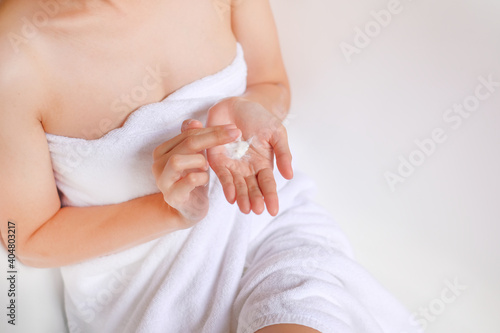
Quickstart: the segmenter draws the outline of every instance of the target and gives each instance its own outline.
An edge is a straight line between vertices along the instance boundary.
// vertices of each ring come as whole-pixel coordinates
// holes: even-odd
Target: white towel
[[[70,332],[142,332],[147,333],[164,332],[249,333],[271,324],[294,323],[309,326],[325,333],[360,332],[389,332],[393,333],[416,332],[406,311],[357,264],[352,260],[349,245],[343,234],[323,210],[310,201],[310,194],[313,187],[306,177],[297,172],[293,181],[285,181],[277,174],[281,211],[276,219],[267,214],[259,216],[241,214],[236,207],[226,202],[218,178],[212,173],[209,187],[210,205],[208,216],[189,230],[182,230],[125,251],[61,269],[65,288],[65,307]],[[180,89],[161,102],[144,106],[133,113],[121,127],[96,140],[84,140],[47,134],[56,179],[64,205],[83,206],[111,204],[158,192],[151,171],[153,149],[159,144],[178,134],[183,119],[195,118],[205,121],[208,108],[222,98],[243,94],[246,87],[246,65],[241,47],[238,43],[236,59],[222,71],[194,82]]]

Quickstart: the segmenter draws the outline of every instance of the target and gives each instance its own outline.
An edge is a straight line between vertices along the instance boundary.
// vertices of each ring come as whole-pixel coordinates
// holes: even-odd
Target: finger
[[[206,157],[200,153],[195,154],[185,155],[175,154],[171,155],[167,161],[165,167],[165,171],[170,170],[180,173],[184,172],[190,169],[200,169],[204,171],[208,170],[208,163]]]
[[[234,141],[241,136],[241,131],[236,128],[223,129],[225,128],[217,128],[216,130],[208,133],[199,134],[195,135],[191,135],[187,137],[176,147],[171,151],[175,151],[175,153],[184,154],[190,154],[198,152],[217,146],[226,144]]]
[[[234,204],[236,200],[236,191],[233,180],[233,177],[230,172],[226,167],[220,166],[222,167],[215,167],[214,171],[219,179],[221,184],[223,188],[224,194],[226,198],[229,203]]]
[[[258,215],[260,215],[264,210],[264,201],[263,196],[256,178],[254,174],[245,178],[247,184],[250,203],[251,205],[251,209]]]
[[[199,128],[203,128],[203,124],[199,121],[195,119],[187,119],[182,123],[181,128],[181,132],[183,132],[189,129]]]
[[[232,124],[226,125],[213,127],[194,129],[189,129],[169,140],[164,142],[155,148],[153,155],[155,159],[165,154],[170,151],[184,141],[187,137],[204,134],[208,134],[217,131],[223,132],[224,131],[229,131],[236,128],[236,126]],[[198,151],[194,152],[197,153]]]
[[[208,170],[208,167],[206,159],[202,154],[182,155],[175,154],[171,156],[166,163],[160,178],[161,185],[162,189],[168,189],[175,183],[181,179],[186,170],[195,169]]]
[[[268,168],[260,171],[257,176],[259,186],[264,197],[264,201],[265,201],[268,212],[273,216],[277,215],[279,211],[279,202],[276,188],[276,184],[273,173],[272,169]]]
[[[245,179],[240,175],[236,174],[233,174],[234,184],[236,192],[236,199],[239,207],[242,212],[246,214],[250,213],[250,203],[248,194],[248,190]]]
[[[188,174],[184,177],[176,182],[169,190],[169,195],[173,197],[169,199],[178,202],[184,202],[188,199],[191,192],[196,188],[208,184],[209,180],[209,176],[208,172],[193,172]]]
[[[273,136],[271,142],[270,142],[273,147],[276,158],[276,162],[278,169],[283,177],[287,179],[293,179],[293,171],[291,162],[292,160],[292,156],[289,147],[287,134],[286,130],[284,126],[281,126]]]

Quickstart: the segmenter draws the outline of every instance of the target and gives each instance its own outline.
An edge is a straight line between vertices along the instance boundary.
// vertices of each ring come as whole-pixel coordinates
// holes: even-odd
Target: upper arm
[[[11,55],[8,49],[4,48],[0,51],[0,229],[4,242],[7,240],[7,233],[8,221],[14,222],[16,226],[16,247],[17,253],[22,259],[22,246],[37,229],[60,209],[60,202],[53,174],[50,156],[44,130],[41,122],[39,110],[44,103],[42,89],[43,85],[38,84],[39,78],[36,71],[30,63],[22,60],[24,56],[19,54]]]
[[[263,83],[278,83],[283,85],[288,89],[289,85],[281,53],[277,31],[269,2],[269,0],[232,0],[233,4],[231,17],[233,33],[245,50],[245,59],[248,65],[248,85]]]

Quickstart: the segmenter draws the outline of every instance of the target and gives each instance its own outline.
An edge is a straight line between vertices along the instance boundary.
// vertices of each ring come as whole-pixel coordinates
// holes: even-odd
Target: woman
[[[49,0],[38,2],[27,0],[5,0],[0,3],[0,134],[1,174],[0,215],[4,240],[8,221],[14,221],[18,227],[17,256],[25,264],[37,267],[62,267],[68,328],[73,332],[318,332],[382,332],[408,328],[406,312],[353,261],[345,238],[330,219],[308,199],[309,182],[299,175],[287,183],[272,172],[274,156],[281,175],[290,180],[293,175],[286,131],[281,123],[289,107],[289,87],[268,0],[117,1]],[[249,152],[241,159],[229,159],[224,146],[240,138],[251,141]]]

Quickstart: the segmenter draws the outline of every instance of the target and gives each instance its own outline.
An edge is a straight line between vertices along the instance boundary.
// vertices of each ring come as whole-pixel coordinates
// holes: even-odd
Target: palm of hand
[[[255,136],[251,136],[251,143],[245,155],[239,159],[233,159],[228,156],[225,145],[211,148],[208,153],[208,159],[211,166],[218,176],[220,174],[221,169],[225,169],[233,175],[238,175],[244,178],[251,176],[256,176],[261,171],[265,169],[273,169],[273,159],[274,157],[272,147],[264,140]]]
[[[237,199],[241,212],[248,213],[252,210],[259,215],[264,209],[264,200],[271,215],[276,215],[278,210],[278,201],[273,173],[275,147],[273,145],[277,137],[284,128],[279,120],[259,104],[247,101],[239,101],[225,100],[210,109],[206,126],[213,126],[227,124],[235,124],[242,132],[242,140],[251,140],[251,144],[244,157],[238,160],[229,158],[226,152],[226,147],[219,146],[208,149],[207,154],[210,165],[221,181],[227,200],[233,204]]]

